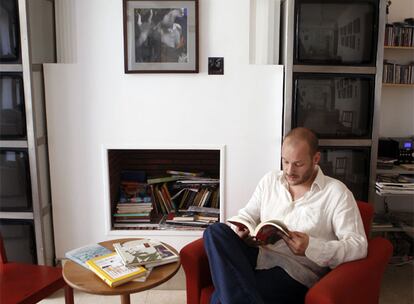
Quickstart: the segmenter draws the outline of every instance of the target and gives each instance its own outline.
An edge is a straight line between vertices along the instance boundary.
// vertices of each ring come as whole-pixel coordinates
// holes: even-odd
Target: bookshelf
[[[224,218],[223,212],[224,146],[212,147],[146,147],[134,148],[117,146],[117,148],[104,148],[107,172],[105,198],[106,221],[109,235],[132,235],[138,231],[143,235],[195,235],[200,236],[206,226],[199,223],[177,223],[171,222],[174,215],[189,215],[183,211],[193,207],[207,207],[213,210],[218,221]],[[123,224],[119,220],[119,204],[123,195],[122,186],[125,182],[125,172],[132,173],[145,189],[146,201],[151,203],[149,217],[143,218],[140,224],[138,217],[135,224],[132,216],[122,216]],[[177,174],[170,171],[201,173],[199,177],[180,176],[176,179],[169,177],[177,177]],[[190,197],[190,192],[197,195]],[[187,190],[191,188],[195,193]],[[186,183],[190,180],[195,182]]]
[[[414,60],[413,26],[408,23],[412,21],[412,4],[402,0],[393,0],[387,18],[389,23],[384,25],[384,39],[383,54],[379,59],[384,62],[382,75],[381,98],[379,107],[380,117],[378,128],[379,138],[412,138],[414,131],[412,119],[414,85],[412,76]],[[414,195],[403,193],[380,193],[376,191],[373,201],[375,202],[375,214],[372,227],[372,235],[381,235],[389,239],[394,244],[394,255],[393,260],[402,260],[413,255],[412,249],[402,250],[410,247],[413,241],[413,221],[412,212],[414,204]],[[381,175],[399,175],[414,176],[414,172],[394,165],[392,169],[375,169],[375,178]]]
[[[383,86],[388,87],[400,88],[403,87],[414,87],[414,77],[412,76],[414,68],[414,23],[413,18],[405,18],[405,20],[400,22],[387,23],[385,28],[384,49],[384,57],[383,80]]]

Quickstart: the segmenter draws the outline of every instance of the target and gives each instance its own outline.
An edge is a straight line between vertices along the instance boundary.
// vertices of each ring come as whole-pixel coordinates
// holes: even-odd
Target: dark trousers
[[[225,224],[221,223],[216,223],[207,228],[204,233],[204,241],[215,290],[212,296],[211,304],[280,304],[303,303],[308,288],[292,278],[280,267],[276,267],[265,270],[255,270],[258,252],[258,248],[249,246],[229,227]]]

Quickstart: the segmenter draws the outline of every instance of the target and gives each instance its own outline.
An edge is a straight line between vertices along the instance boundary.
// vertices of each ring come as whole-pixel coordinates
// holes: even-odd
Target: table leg
[[[122,294],[121,297],[121,304],[130,304],[130,294]]]
[[[74,304],[73,290],[71,286],[66,285],[64,288],[65,300],[65,304]]]

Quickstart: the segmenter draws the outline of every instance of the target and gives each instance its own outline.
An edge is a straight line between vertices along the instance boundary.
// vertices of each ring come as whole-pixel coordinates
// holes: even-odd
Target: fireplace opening
[[[148,229],[163,230],[167,229],[182,230],[203,230],[209,225],[220,220],[220,187],[221,149],[107,149],[107,155],[108,163],[111,230],[140,229]]]

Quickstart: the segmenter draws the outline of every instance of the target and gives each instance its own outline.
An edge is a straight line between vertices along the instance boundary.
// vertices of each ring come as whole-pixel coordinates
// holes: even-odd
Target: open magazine
[[[274,219],[263,222],[256,226],[256,224],[248,221],[244,219],[239,216],[234,216],[227,220],[230,223],[242,229],[247,229],[252,237],[261,245],[274,244],[282,238],[282,235],[289,237],[289,230],[285,224],[282,221]]]
[[[175,262],[179,260],[179,256],[174,252],[162,243],[158,241],[145,239],[135,240],[126,242],[122,244],[118,243],[113,244],[115,250],[122,259],[124,265],[129,266],[135,266],[142,265],[148,268]]]

